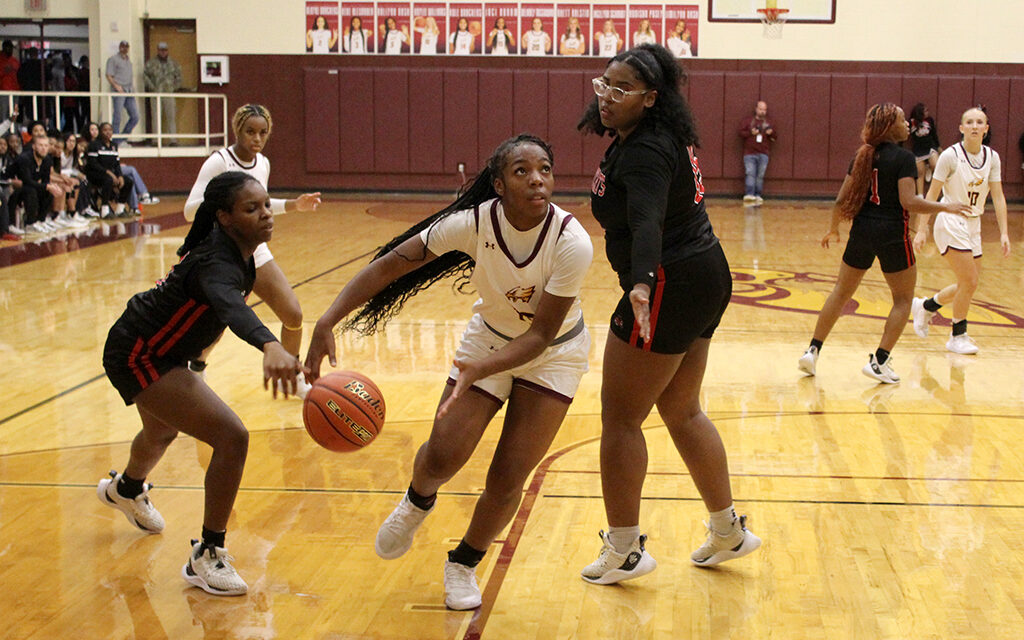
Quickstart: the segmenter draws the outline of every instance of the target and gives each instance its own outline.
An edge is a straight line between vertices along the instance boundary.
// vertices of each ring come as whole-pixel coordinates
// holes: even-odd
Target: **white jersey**
[[[692,57],[691,44],[674,34],[666,41],[667,48],[678,58],[687,57]]]
[[[633,46],[635,47],[644,44],[656,44],[656,37],[653,32],[647,33],[637,32],[633,34]]]
[[[984,213],[986,201],[992,182],[1001,182],[1001,167],[999,155],[989,147],[983,145],[979,153],[973,155],[968,153],[961,142],[947,148],[941,153],[933,174],[934,179],[943,182],[943,191],[942,202],[949,202],[967,204],[972,207],[974,217],[980,216]]]
[[[202,203],[205,190],[211,180],[220,174],[230,171],[242,171],[254,177],[267,190],[270,171],[270,160],[260,152],[251,163],[246,164],[240,161],[230,148],[225,148],[212,153],[202,166],[185,204],[184,211],[185,218],[190,222],[194,220],[197,210]],[[274,214],[280,214],[285,212],[285,199],[279,199],[271,198],[271,207]]]
[[[438,35],[437,33],[430,31],[425,31],[421,34],[420,51],[421,54],[437,54]]]
[[[330,53],[329,44],[331,36],[331,31],[324,29],[316,29],[311,32],[312,50],[313,53]]]
[[[543,292],[575,299],[558,332],[561,336],[578,324],[583,316],[578,296],[593,256],[593,247],[589,236],[580,223],[568,212],[552,204],[544,221],[529,230],[519,231],[508,222],[498,199],[492,199],[473,209],[460,211],[443,218],[420,234],[428,249],[437,256],[457,249],[469,255],[476,261],[472,282],[481,295],[472,308],[492,330],[504,336],[514,338],[524,333],[531,324]]]
[[[601,57],[612,57],[617,54],[619,42],[619,36],[615,33],[610,34],[602,32],[597,36],[598,46],[598,52]]]
[[[550,38],[546,32],[540,31],[536,31],[531,29],[523,34],[522,39],[522,44],[526,51],[526,55],[533,56],[541,56],[546,55],[548,47],[550,46]]]
[[[474,42],[474,35],[468,31],[454,31],[448,40],[453,47],[453,53],[457,55],[466,55],[471,54]]]
[[[582,45],[580,34],[563,34],[561,37],[561,47],[573,51],[578,50]],[[569,53],[568,55],[580,55],[575,53]]]
[[[364,54],[368,52],[367,42],[370,35],[370,31],[365,29],[360,29],[353,32],[351,31],[343,37],[343,45],[346,52],[354,54]]]
[[[388,31],[385,37],[385,54],[398,54],[402,53],[402,46],[408,39],[405,33],[396,29]]]
[[[494,55],[509,55],[508,38],[503,30],[497,30],[494,35],[491,53]]]

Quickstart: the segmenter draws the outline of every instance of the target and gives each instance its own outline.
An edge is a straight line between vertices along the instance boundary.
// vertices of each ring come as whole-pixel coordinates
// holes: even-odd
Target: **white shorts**
[[[255,267],[258,268],[273,260],[273,256],[267,244],[268,243],[262,243],[255,249],[254,256]]]
[[[590,333],[584,328],[579,334],[561,344],[550,346],[533,360],[513,369],[500,372],[474,383],[473,387],[502,403],[508,398],[515,383],[545,393],[568,403],[572,401],[584,373],[589,370]],[[475,313],[463,333],[461,342],[456,352],[456,358],[472,361],[482,360],[505,345],[508,341],[496,335],[486,327],[480,315]],[[449,384],[453,384],[459,375],[459,369],[453,366],[449,374]]]
[[[973,256],[977,258],[982,256],[981,229],[981,217],[966,217],[941,211],[936,217],[933,233],[935,242],[941,254],[945,255],[949,249],[964,251],[971,251]]]

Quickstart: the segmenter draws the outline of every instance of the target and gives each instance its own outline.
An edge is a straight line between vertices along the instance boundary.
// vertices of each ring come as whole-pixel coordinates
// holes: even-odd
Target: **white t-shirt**
[[[690,43],[685,40],[674,34],[668,38],[666,44],[668,49],[677,57],[691,57],[692,53]]]
[[[531,29],[523,34],[522,39],[522,43],[526,50],[526,55],[533,56],[542,56],[546,54],[551,41],[547,33],[542,31],[536,31]]]
[[[969,204],[972,208],[974,217],[980,216],[984,213],[986,201],[992,182],[1001,182],[1001,165],[998,153],[983,144],[980,153],[972,155],[968,153],[961,142],[947,148],[941,153],[933,174],[934,179],[943,182],[943,190],[942,202]]]
[[[343,39],[344,50],[349,53],[356,54],[364,54],[368,52],[367,42],[370,35],[370,31],[366,29],[359,29],[344,36]]]
[[[601,32],[597,38],[598,42],[599,55],[603,57],[612,57],[617,54],[619,39],[618,35],[614,33],[610,34]]]
[[[459,55],[467,55],[472,53],[472,47],[474,43],[474,35],[468,31],[455,31],[450,36],[449,41],[454,47],[453,53]]]
[[[388,31],[385,38],[385,54],[398,54],[402,53],[402,44],[408,41],[408,39],[405,33],[397,29],[393,29]]]
[[[331,31],[324,29],[316,29],[311,32],[312,48],[312,53],[329,53],[329,43],[331,36]]]
[[[420,50],[420,54],[436,54],[437,52],[438,34],[431,31],[423,31],[421,35]]]
[[[593,247],[587,232],[570,213],[552,204],[545,221],[526,231],[518,231],[507,221],[498,198],[482,203],[477,209],[463,210],[445,217],[420,234],[428,249],[437,256],[457,249],[469,255],[477,262],[471,280],[481,296],[472,309],[498,332],[510,337],[519,336],[529,328],[543,292],[562,297],[576,297],[558,332],[560,336],[577,324],[583,315],[578,296],[593,256]]]
[[[656,44],[656,37],[653,32],[651,33],[642,33],[638,31],[634,33],[633,38],[633,45],[634,47],[638,46],[642,44]]]
[[[220,174],[230,171],[242,171],[256,178],[263,187],[267,190],[270,171],[270,163],[268,158],[260,152],[250,164],[242,163],[228,147],[212,153],[202,166],[185,204],[184,211],[185,218],[190,222],[194,221],[197,210],[203,201],[206,188],[211,180]],[[275,215],[284,213],[286,200],[271,198],[271,208]]]
[[[508,39],[505,32],[501,30],[497,30],[494,36],[492,49],[491,53],[494,55],[509,55],[508,43]]]

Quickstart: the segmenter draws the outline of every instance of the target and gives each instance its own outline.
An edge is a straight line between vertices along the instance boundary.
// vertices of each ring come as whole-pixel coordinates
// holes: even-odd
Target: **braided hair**
[[[657,92],[656,102],[644,111],[643,120],[653,121],[659,128],[669,131],[681,147],[699,146],[699,140],[693,115],[687,102],[680,92],[680,85],[686,81],[686,74],[673,54],[663,46],[655,44],[643,44],[622,52],[609,60],[607,66],[615,62],[623,63],[632,68],[635,74],[649,89]],[[598,99],[596,95],[586,109],[576,128],[582,132],[600,135],[616,133],[601,124]]]
[[[251,103],[239,107],[235,112],[232,119],[232,128],[237,138],[248,120],[254,117],[263,117],[267,122],[267,135],[269,135],[272,129],[272,119],[269,110],[262,105]]]
[[[371,335],[384,327],[386,323],[400,311],[408,299],[440,280],[455,275],[453,289],[466,294],[476,262],[468,255],[459,251],[450,251],[393,281],[369,300],[341,326],[341,331],[354,330],[363,335]],[[541,138],[525,133],[504,141],[498,145],[484,167],[467,186],[463,187],[456,200],[439,211],[419,222],[387,243],[376,254],[372,260],[377,260],[398,248],[402,243],[455,212],[472,208],[491,199],[499,197],[494,187],[494,179],[502,177],[504,169],[513,150],[521,145],[531,144],[540,147],[546,154],[549,161],[554,164],[554,156],[550,146]],[[421,259],[398,255],[405,260]]]
[[[862,144],[858,149],[854,158],[850,173],[850,178],[840,190],[835,205],[843,219],[852,220],[858,213],[863,205],[870,186],[873,160],[878,146],[884,142],[893,141],[893,128],[903,116],[899,107],[892,103],[874,104],[867,112],[861,135]]]
[[[250,181],[257,181],[252,175],[239,171],[230,171],[218,175],[211,180],[205,189],[203,201],[196,212],[196,216],[184,241],[177,251],[177,255],[183,257],[204,241],[217,223],[216,215],[218,211],[231,211],[239,191]]]

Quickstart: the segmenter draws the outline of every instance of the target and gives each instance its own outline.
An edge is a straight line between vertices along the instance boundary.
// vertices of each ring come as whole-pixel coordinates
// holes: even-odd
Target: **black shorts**
[[[883,273],[893,273],[903,271],[914,265],[916,261],[907,220],[898,218],[890,220],[858,217],[854,219],[842,261],[853,268],[864,270],[870,269],[877,255]]]
[[[103,363],[106,374],[127,405],[132,405],[137,395],[173,368],[186,366],[187,362],[177,358],[160,357],[124,320],[118,320],[110,329],[104,348]]]
[[[621,298],[611,318],[610,330],[615,335],[632,346],[648,351],[665,354],[684,354],[695,339],[712,337],[730,300],[732,291],[732,278],[728,263],[720,243],[708,250],[658,269],[657,280],[651,294],[651,340],[645,343],[640,337],[627,292]]]

